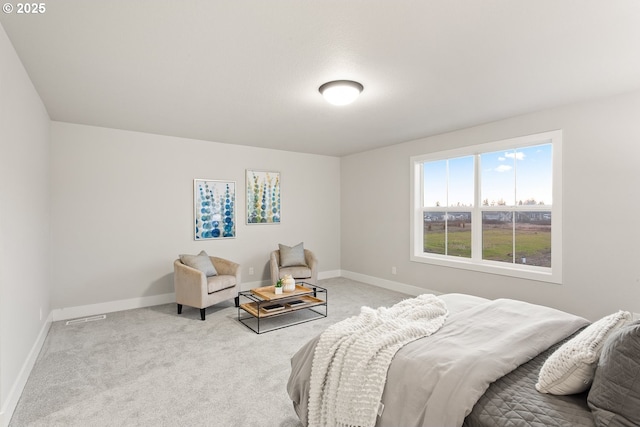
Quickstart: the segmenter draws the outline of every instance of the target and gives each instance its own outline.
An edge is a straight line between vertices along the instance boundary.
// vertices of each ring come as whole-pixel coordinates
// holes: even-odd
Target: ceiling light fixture
[[[359,95],[363,90],[363,85],[357,82],[348,80],[338,80],[325,83],[319,87],[319,91],[330,104],[337,105],[346,105],[352,103]]]

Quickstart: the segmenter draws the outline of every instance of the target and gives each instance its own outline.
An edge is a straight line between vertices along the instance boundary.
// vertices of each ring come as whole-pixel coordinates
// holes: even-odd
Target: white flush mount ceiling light
[[[338,80],[325,83],[319,87],[319,91],[330,104],[337,105],[346,105],[352,103],[359,95],[363,89],[363,85],[357,82],[348,80]]]

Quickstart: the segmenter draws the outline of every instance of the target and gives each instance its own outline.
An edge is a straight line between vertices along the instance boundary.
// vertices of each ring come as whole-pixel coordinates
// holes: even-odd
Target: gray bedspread
[[[550,354],[571,337],[570,336],[503,377],[492,383],[476,404],[465,420],[463,427],[595,427],[593,415],[587,404],[587,392],[566,396],[562,396],[540,393],[534,388],[540,369]]]
[[[460,426],[475,404],[492,382],[505,375],[587,324],[586,320],[573,315],[549,308],[512,300],[489,300],[457,294],[442,295],[450,314],[446,323],[437,333],[407,345],[397,353],[387,373],[387,381],[382,398],[384,409],[376,425],[380,427],[393,426],[437,427]],[[292,358],[292,371],[287,388],[299,418],[306,424],[309,382],[316,338],[301,348]]]

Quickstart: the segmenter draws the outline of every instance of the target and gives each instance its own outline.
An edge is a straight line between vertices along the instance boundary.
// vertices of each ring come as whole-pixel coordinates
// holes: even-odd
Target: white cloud
[[[525,156],[525,153],[521,151],[517,151],[519,152],[507,152],[505,153],[505,157],[510,158],[516,158],[516,160],[523,160]]]
[[[501,165],[494,169],[494,171],[499,172],[506,172],[512,169],[512,166],[508,165]]]
[[[498,160],[500,161],[504,161],[507,159],[504,157],[498,157]]]

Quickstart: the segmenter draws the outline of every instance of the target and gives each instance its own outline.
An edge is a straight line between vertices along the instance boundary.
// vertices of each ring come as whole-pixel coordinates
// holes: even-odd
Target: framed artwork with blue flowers
[[[205,179],[194,179],[194,240],[236,238],[236,210],[235,206],[236,194],[236,181],[209,180]]]

